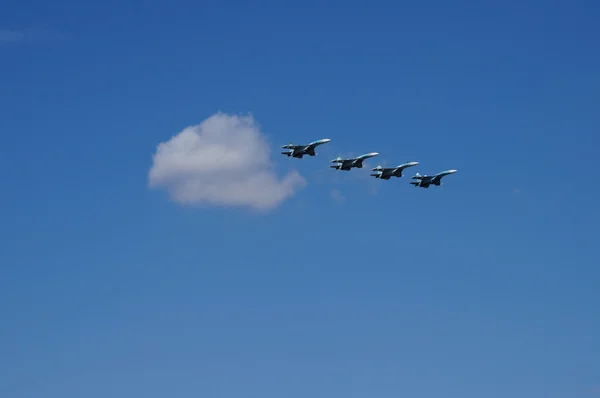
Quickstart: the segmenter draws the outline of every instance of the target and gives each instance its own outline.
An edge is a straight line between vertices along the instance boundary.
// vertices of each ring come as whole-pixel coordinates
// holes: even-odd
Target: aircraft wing
[[[307,145],[308,146],[313,148],[319,145],[325,144],[331,141],[331,139],[327,138],[323,139],[320,139],[312,142]]]
[[[457,171],[455,170],[446,170],[446,171],[439,173],[436,175],[431,179],[431,183],[435,185],[440,185],[441,183],[441,179],[446,176],[452,174],[453,174]]]
[[[391,168],[391,172],[394,176],[398,177],[402,177],[403,168],[400,166],[397,167],[392,169]]]
[[[418,162],[407,162],[396,167],[393,172],[395,176],[401,177],[404,170],[407,168],[415,166],[419,164]]]
[[[376,152],[371,152],[369,153],[368,153],[361,155],[354,159],[356,161],[361,161],[366,159],[369,158],[377,156],[379,154]]]
[[[402,164],[398,166],[397,165],[397,169],[399,169],[403,170],[407,168],[416,166],[420,163],[418,162],[408,162],[403,164]]]

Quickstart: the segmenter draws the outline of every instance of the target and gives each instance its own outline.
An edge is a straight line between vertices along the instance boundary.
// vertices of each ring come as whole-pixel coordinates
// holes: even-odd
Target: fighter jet
[[[293,145],[292,143],[282,146],[283,149],[288,149],[291,151],[285,152],[280,153],[289,157],[300,158],[300,159],[305,155],[314,156],[316,155],[315,148],[320,145],[327,143],[331,141],[331,139],[326,138],[311,142],[307,145]]]
[[[416,187],[429,188],[430,185],[441,186],[441,180],[444,176],[456,173],[458,171],[453,169],[444,171],[432,176],[423,175],[423,176],[418,173],[411,179],[418,180],[409,182]]]
[[[403,172],[406,168],[415,166],[419,164],[419,162],[408,162],[398,166],[389,168],[385,168],[379,165],[371,170],[377,172],[370,175],[380,179],[388,180],[392,177],[401,178]]]
[[[338,164],[329,167],[339,170],[349,171],[352,168],[363,168],[363,162],[365,159],[375,157],[380,153],[375,152],[371,152],[362,155],[355,158],[342,159],[340,156],[330,162]]]

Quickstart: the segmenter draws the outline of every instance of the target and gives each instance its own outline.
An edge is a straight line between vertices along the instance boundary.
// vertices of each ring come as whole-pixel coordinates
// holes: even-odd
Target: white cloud
[[[197,125],[188,127],[167,141],[159,144],[153,158],[153,164],[149,173],[149,184],[151,188],[166,189],[174,201],[183,204],[198,204],[247,207],[263,211],[271,209],[290,197],[300,188],[306,184],[306,180],[295,171],[290,172],[282,178],[278,177],[271,161],[269,144],[252,116],[240,116],[217,113]]]

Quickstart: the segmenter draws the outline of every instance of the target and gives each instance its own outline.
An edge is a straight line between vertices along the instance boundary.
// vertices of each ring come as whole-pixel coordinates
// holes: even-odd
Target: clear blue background
[[[596,1],[420,2],[197,2],[105,1],[101,2],[24,0],[1,3],[0,29],[27,31],[28,40],[0,45],[0,132],[2,136],[0,216],[0,396],[8,398],[183,397],[346,397],[576,398],[591,396],[600,383],[599,196],[597,170],[600,118],[600,6]],[[264,216],[241,209],[194,209],[175,206],[164,192],[147,190],[147,175],[156,144],[217,112],[252,112],[267,133],[281,174],[296,167],[310,184],[275,211]],[[406,178],[387,181],[372,180],[365,169],[343,174],[327,168],[330,158],[379,151],[368,167],[383,161],[389,166],[415,159],[422,163],[412,171],[430,174],[449,168],[459,169],[442,186],[416,190]],[[316,158],[288,159],[278,154],[280,144],[308,142],[323,137],[332,138]],[[342,202],[331,199],[333,188],[346,198]]]

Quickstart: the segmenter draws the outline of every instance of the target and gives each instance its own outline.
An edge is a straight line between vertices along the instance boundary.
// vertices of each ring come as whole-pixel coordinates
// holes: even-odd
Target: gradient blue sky
[[[23,0],[3,2],[0,20],[0,113],[2,188],[0,199],[0,396],[8,398],[203,397],[247,397],[580,398],[600,395],[599,187],[596,175],[600,125],[600,5],[595,1],[421,2],[196,2],[106,1],[100,2]],[[273,159],[283,173],[295,167],[309,184],[270,213],[260,214],[241,208],[185,208],[169,200],[165,192],[148,189],[148,173],[157,144],[218,112],[253,114],[273,144]],[[412,171],[431,174],[451,167],[459,170],[440,187],[415,189],[404,179],[377,182],[363,169],[344,174],[328,169],[328,161],[338,155],[356,155],[369,151],[380,151],[379,161],[391,165],[414,159],[422,163]],[[307,141],[323,137],[332,138],[317,157],[298,161],[278,155],[280,144]]]

